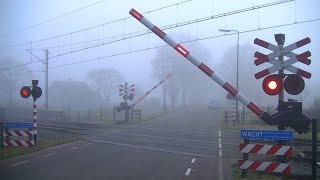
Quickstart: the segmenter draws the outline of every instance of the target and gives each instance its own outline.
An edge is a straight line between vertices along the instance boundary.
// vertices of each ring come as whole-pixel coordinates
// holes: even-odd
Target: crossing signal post
[[[21,97],[26,98],[30,97],[30,94],[33,98],[33,122],[34,136],[34,141],[36,146],[37,144],[37,115],[36,99],[41,97],[42,93],[42,89],[38,86],[38,80],[32,80],[32,86],[25,86],[21,88],[20,93]]]
[[[125,120],[128,121],[129,119],[129,109],[131,108],[128,104],[128,100],[133,100],[134,97],[135,85],[133,84],[130,86],[129,87],[127,81],[124,85],[120,84],[119,87],[119,96],[123,96],[122,97],[124,101],[120,103],[120,106],[116,107],[116,111],[119,112],[122,110],[125,110]]]
[[[270,50],[274,52],[267,55],[257,52],[255,54],[256,59],[254,62],[257,66],[266,62],[272,64],[273,66],[255,74],[256,80],[266,76],[262,83],[262,87],[265,93],[269,95],[279,95],[278,104],[278,112],[272,116],[278,126],[278,130],[283,130],[287,127],[290,127],[300,134],[308,132],[311,121],[309,118],[302,113],[302,103],[291,99],[287,102],[284,101],[284,91],[292,95],[299,95],[304,89],[305,85],[303,77],[308,79],[311,78],[311,73],[295,67],[291,65],[298,62],[308,65],[312,62],[310,61],[311,52],[307,51],[301,54],[296,54],[291,51],[307,44],[311,42],[310,38],[306,38],[284,47],[285,38],[285,34],[275,34],[275,39],[277,43],[277,46],[257,38],[255,39],[254,43]],[[295,74],[285,74],[284,70],[290,71]],[[284,56],[290,57],[284,61]],[[277,71],[278,71],[278,74],[271,74]]]

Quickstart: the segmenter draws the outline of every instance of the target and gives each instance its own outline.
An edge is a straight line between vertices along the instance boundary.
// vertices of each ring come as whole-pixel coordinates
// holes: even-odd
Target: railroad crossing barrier
[[[1,146],[18,147],[31,147],[35,145],[36,145],[36,141],[35,136],[36,135],[33,123],[24,123],[18,122],[20,123],[10,122],[1,122]]]
[[[141,111],[143,110],[131,109],[131,114],[130,119],[133,120],[141,120]]]

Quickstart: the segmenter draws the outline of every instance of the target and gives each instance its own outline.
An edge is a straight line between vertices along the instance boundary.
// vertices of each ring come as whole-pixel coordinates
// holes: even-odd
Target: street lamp
[[[238,91],[239,85],[238,87],[239,81],[239,31],[237,30],[223,29],[219,29],[220,32],[236,32],[237,34],[237,56],[236,71],[236,88]],[[236,118],[237,122],[239,121],[239,117],[238,104],[238,99],[236,99]]]

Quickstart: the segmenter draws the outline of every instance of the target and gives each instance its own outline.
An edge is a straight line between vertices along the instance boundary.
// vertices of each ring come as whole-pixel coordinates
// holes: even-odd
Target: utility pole
[[[166,106],[166,84],[164,81],[163,92],[163,111],[166,112],[167,111]]]
[[[285,38],[285,34],[276,34],[274,35],[278,46],[279,46],[280,50],[282,50],[284,46]],[[284,111],[284,106],[283,108],[284,100],[284,88],[282,88],[280,94],[279,92],[278,101],[278,111]],[[284,73],[284,69],[280,69],[278,72],[278,74],[283,84],[284,79],[285,77]],[[281,163],[285,162],[286,160],[285,156],[277,156],[277,158]],[[284,57],[285,56],[281,55],[277,58],[281,65],[282,64],[284,63]],[[282,125],[278,125],[278,130],[285,130],[285,127]],[[279,140],[278,143],[280,145],[286,145],[286,142],[284,141]],[[284,180],[287,178],[284,176],[281,178]]]
[[[48,53],[49,55],[48,49],[45,50],[46,54],[45,65],[46,70],[45,71],[45,107],[47,114],[48,112]]]
[[[126,106],[125,111],[125,121],[127,121],[128,123],[129,117],[129,113],[128,98],[128,86],[127,88],[128,83],[126,81],[125,86],[125,88],[124,89],[126,98],[125,99]]]
[[[163,88],[163,111],[166,112],[166,85],[164,81]],[[165,63],[163,66],[163,77],[165,74]]]
[[[45,107],[47,113],[48,110],[48,68],[49,52],[47,48],[45,51],[45,61],[44,61],[34,54],[33,53],[33,52],[28,49],[25,50],[27,51],[33,56],[43,63],[44,65],[45,63],[45,70],[46,68],[45,73]]]
[[[284,44],[285,40],[285,34],[275,34],[275,39],[280,49],[283,49]],[[282,88],[280,94],[279,92],[278,101],[278,110],[281,111],[282,111],[282,105],[284,101],[284,88]],[[280,69],[278,72],[278,74],[282,82],[283,83],[285,75],[284,74],[284,69]],[[277,58],[281,65],[282,64],[284,63],[284,57],[285,56],[281,55]],[[285,128],[279,126],[278,129],[281,130],[285,130]]]

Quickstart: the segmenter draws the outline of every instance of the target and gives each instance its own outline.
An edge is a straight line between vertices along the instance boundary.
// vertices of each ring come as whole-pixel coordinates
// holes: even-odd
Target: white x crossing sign
[[[257,66],[266,62],[267,62],[273,65],[269,68],[263,70],[255,74],[255,79],[259,79],[270,74],[275,72],[281,69],[284,69],[289,71],[293,73],[309,79],[311,78],[311,73],[295,67],[291,65],[297,62],[300,62],[308,65],[312,62],[310,61],[312,60],[308,59],[311,55],[310,51],[307,51],[303,53],[299,54],[297,54],[290,51],[294,50],[311,42],[310,38],[308,37],[306,38],[282,48],[273,44],[269,43],[257,38],[253,42],[258,45],[273,51],[273,52],[267,55],[263,54],[264,53],[257,52],[253,55],[257,58],[254,62],[256,66]],[[282,55],[287,56],[289,59],[283,62],[281,62],[274,58],[276,58]]]

